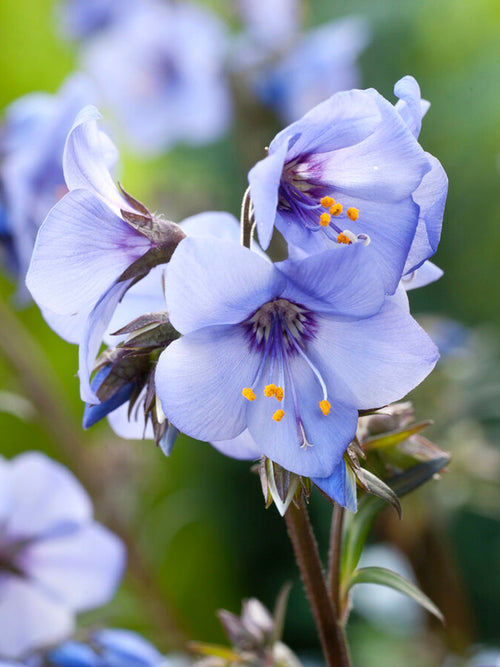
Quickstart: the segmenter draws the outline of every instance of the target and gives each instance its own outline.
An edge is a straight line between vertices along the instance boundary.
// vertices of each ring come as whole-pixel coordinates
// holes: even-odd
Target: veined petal
[[[420,208],[417,230],[406,261],[404,270],[405,274],[418,268],[422,263],[436,252],[439,243],[448,187],[448,181],[447,176],[440,162],[430,154],[425,153],[432,168],[424,177],[420,185],[414,193],[413,198]]]
[[[264,303],[278,296],[283,288],[285,280],[272,264],[257,254],[233,242],[206,238],[188,238],[181,242],[175,251],[169,264],[166,282],[166,298],[171,322],[176,329],[184,334],[199,328],[213,325],[232,324],[243,321]]]
[[[406,291],[422,287],[438,280],[443,275],[443,271],[437,266],[430,261],[426,261],[416,270],[402,278],[401,284]]]
[[[416,139],[420,133],[422,119],[430,105],[427,101],[421,99],[421,94],[419,85],[413,76],[408,75],[397,81],[394,87],[394,93],[399,99],[395,107]]]
[[[213,441],[210,444],[223,454],[232,458],[242,460],[256,460],[260,458],[262,453],[247,429],[236,437],[229,440]]]
[[[74,630],[74,616],[72,611],[60,601],[54,599],[28,581],[12,575],[0,574],[0,626],[2,630],[0,634],[0,655],[11,659],[20,658],[30,651],[59,642],[71,635]]]
[[[430,170],[430,165],[423,150],[413,136],[400,116],[391,104],[375,91],[368,91],[376,102],[381,119],[375,130],[362,141],[356,144],[341,148],[324,155],[319,154],[311,163],[322,164],[322,181],[334,187],[333,198],[336,192],[354,196],[374,202],[387,201],[399,201],[411,195],[420,183],[425,173]]]
[[[357,506],[356,485],[356,481],[355,477],[346,464],[343,458],[329,477],[317,477],[310,480],[337,503],[352,512],[356,512]]]
[[[259,241],[263,249],[266,250],[271,240],[278,201],[278,191],[284,164],[288,149],[288,141],[285,141],[264,159],[260,161],[250,170],[248,177],[252,201],[255,211],[255,216]]]
[[[31,581],[36,583],[40,590],[46,590],[47,596],[61,600],[72,609],[76,611],[83,611],[106,604],[113,596],[123,573],[125,562],[125,548],[120,539],[101,525],[94,522],[90,522],[68,534],[45,540],[37,540],[26,546],[22,554],[24,566],[29,575]]]
[[[376,91],[364,90],[351,90],[337,93],[315,107],[297,121],[286,128],[276,136],[269,146],[270,156],[284,143],[290,142],[287,159],[292,160],[302,155],[308,155],[314,153],[327,153],[358,144],[368,137],[375,129],[380,121],[380,113],[373,95]]]
[[[399,400],[420,383],[432,370],[439,356],[437,349],[431,340],[406,310],[401,308],[394,302],[388,299],[381,311],[373,317],[357,321],[343,321],[325,317],[318,318],[319,325],[316,337],[310,343],[309,349],[313,363],[320,364],[326,382],[334,385],[340,378],[355,398],[357,409],[368,409],[384,405]]]
[[[91,519],[92,507],[88,495],[74,475],[66,468],[39,452],[25,452],[8,462],[12,503],[7,525],[9,538],[26,538],[49,534],[52,529],[63,524],[76,525]]]
[[[288,279],[287,285],[281,296],[307,307],[316,312],[322,312],[345,317],[367,317],[376,313],[380,308],[384,300],[384,289],[378,268],[371,260],[369,249],[361,244],[354,244],[347,246],[342,245],[297,261],[286,260],[276,266]]]
[[[240,434],[246,426],[245,415],[247,401],[242,394],[242,389],[251,385],[260,362],[260,355],[249,350],[243,327],[235,326],[214,326],[190,333],[171,343],[159,358],[155,376],[156,389],[166,416],[180,431],[198,439],[212,441],[231,439]]]
[[[263,391],[266,379],[255,389],[256,399],[247,405],[247,421],[249,431],[262,453],[288,470],[304,476],[327,476],[332,473],[355,434],[358,414],[354,407],[349,407],[339,401],[333,404],[329,415],[323,415],[319,404],[324,395],[311,369],[301,356],[297,356],[290,360],[290,375],[285,377],[284,396],[280,404],[273,398],[265,397]],[[273,419],[273,415],[278,408],[284,410],[284,417],[278,422]]]
[[[132,229],[91,192],[83,190],[74,190],[66,195],[50,212],[39,231],[26,282],[34,298],[40,306],[57,314],[72,315],[82,310],[89,311],[104,292],[121,274],[124,270],[150,248],[150,242]]]
[[[113,284],[102,296],[90,313],[86,322],[79,348],[79,364],[80,392],[82,400],[88,403],[97,404],[99,400],[91,388],[90,383],[90,377],[96,357],[103,340],[103,336],[110,322],[117,305],[131,284],[133,279]]]
[[[67,138],[63,158],[64,177],[69,190],[82,189],[87,189],[100,197],[119,215],[120,209],[130,210],[130,206],[120,194],[109,173],[109,169],[117,161],[118,153],[108,136],[99,130],[97,121],[103,117],[94,106],[88,105],[80,111]]]

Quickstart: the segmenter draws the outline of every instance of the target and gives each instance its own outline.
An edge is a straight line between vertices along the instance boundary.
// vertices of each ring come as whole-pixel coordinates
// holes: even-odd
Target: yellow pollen
[[[272,418],[277,422],[280,422],[284,416],[285,415],[285,411],[283,409],[279,409],[274,413]]]
[[[335,216],[337,216],[341,213],[342,213],[343,208],[342,204],[338,203],[335,203],[330,209],[330,213]]]
[[[328,208],[335,204],[335,201],[332,197],[326,196],[320,200],[320,204],[325,208]]]
[[[270,385],[266,385],[264,389],[264,395],[267,397],[271,397],[275,395],[276,390],[276,386],[273,384],[268,384]]]
[[[275,395],[276,399],[280,402],[282,401],[284,396],[284,392],[283,388],[278,386],[277,388],[276,386]]]
[[[349,207],[347,210],[347,215],[352,221],[356,221],[358,218],[359,213],[359,209],[353,207]]]
[[[326,227],[329,225],[331,218],[330,214],[326,213],[322,213],[320,217],[320,221],[319,221],[321,226]]]
[[[331,405],[328,400],[321,400],[319,404],[320,408],[322,412],[325,416],[329,414],[330,413]]]
[[[350,239],[343,233],[340,233],[337,238],[338,243],[349,244],[351,243]]]
[[[250,401],[254,401],[256,397],[256,396],[252,389],[247,387],[242,390],[242,394],[246,399]]]

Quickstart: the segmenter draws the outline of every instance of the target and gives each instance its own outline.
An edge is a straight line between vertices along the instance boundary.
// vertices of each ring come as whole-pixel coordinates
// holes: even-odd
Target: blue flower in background
[[[245,35],[258,50],[277,52],[284,48],[292,42],[299,29],[301,9],[299,0],[237,0],[236,8],[245,27]]]
[[[394,293],[403,274],[408,270],[407,261],[419,220],[420,208],[413,196],[433,166],[399,111],[374,90],[339,92],[278,134],[269,146],[268,156],[254,166],[248,175],[260,243],[267,248],[275,225],[288,241],[290,254],[296,257],[336,246],[355,242],[370,243],[369,251],[380,270],[387,294]],[[442,196],[443,183],[437,189]]]
[[[0,133],[0,242],[7,267],[19,280],[20,297],[26,298],[27,294],[24,285],[24,279],[29,263],[37,231],[51,207],[62,197],[67,190],[63,174],[62,161],[63,150],[67,135],[79,110],[93,98],[93,92],[88,80],[78,75],[68,79],[57,94],[31,93],[17,100],[7,107]]]
[[[339,253],[337,247],[299,261],[287,261],[276,265],[235,243],[188,238],[180,243],[170,262],[166,283],[167,306],[172,324],[183,336],[169,345],[159,358],[156,374],[156,388],[167,418],[180,430],[195,438],[215,442],[233,439],[247,428],[261,453],[294,473],[327,479],[333,473],[355,433],[359,409],[368,409],[400,399],[429,373],[438,358],[435,346],[402,306],[386,296],[378,270],[363,244],[353,244]]]
[[[159,653],[156,648],[137,633],[121,629],[103,629],[93,634],[88,643],[69,641],[56,649],[49,652],[46,657],[49,665],[55,667],[167,667],[172,663]]]
[[[147,154],[158,154],[178,143],[197,145],[213,141],[226,132],[230,121],[231,111],[230,96],[223,69],[226,47],[225,27],[208,9],[183,2],[163,2],[159,3],[144,3],[125,20],[103,32],[85,46],[82,52],[82,66],[96,82],[106,103],[121,123],[124,135],[134,149]]]
[[[76,613],[104,605],[111,599],[122,576],[125,560],[124,546],[116,536],[92,519],[92,504],[85,490],[67,469],[38,452],[27,452],[10,460],[0,459],[0,628],[0,656],[9,659],[22,658],[29,652],[63,640],[73,633]]]
[[[257,68],[254,75],[250,77],[251,85],[263,103],[276,111],[285,123],[290,123],[298,119],[308,111],[334,93],[360,86],[360,75],[357,59],[368,43],[369,31],[366,22],[359,17],[348,17],[341,20],[322,25],[299,36],[286,54],[269,63]]]
[[[129,13],[134,11],[141,4],[141,0],[61,0],[56,7],[56,11],[62,37],[76,39],[89,39],[100,31],[121,21]],[[145,4],[148,0],[142,0]]]

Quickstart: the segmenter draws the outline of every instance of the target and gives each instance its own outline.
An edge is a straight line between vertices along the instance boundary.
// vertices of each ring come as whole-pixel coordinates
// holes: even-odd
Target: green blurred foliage
[[[294,580],[285,637],[296,651],[317,646],[312,625],[281,519],[273,508],[265,512],[257,476],[249,473],[249,464],[223,458],[208,445],[180,438],[169,461],[150,443],[119,443],[105,423],[86,433],[80,432],[82,411],[76,379],[77,351],[51,333],[34,306],[17,312],[19,320],[37,342],[65,396],[66,417],[72,422],[86,456],[97,469],[107,491],[97,502],[97,515],[105,522],[111,505],[125,518],[158,598],[169,600],[189,638],[206,641],[224,640],[213,611],[223,607],[238,613],[242,597],[257,596],[270,608],[283,582]],[[417,2],[388,0],[309,0],[304,11],[308,25],[313,25],[352,13],[367,15],[374,37],[361,60],[365,85],[374,87],[391,100],[393,83],[406,73],[414,74],[432,105],[422,126],[421,145],[440,159],[449,175],[450,187],[442,242],[435,261],[446,271],[441,281],[410,296],[415,310],[442,314],[470,325],[490,323],[496,341],[500,324],[500,223],[500,86],[500,6],[497,0],[421,0]],[[247,172],[279,127],[276,119],[244,115],[238,107],[234,128],[222,142],[199,149],[178,148],[158,159],[143,162],[122,150],[121,180],[128,191],[174,220],[208,209],[226,209],[238,215]],[[1,0],[0,5],[0,107],[31,90],[55,91],[77,61],[74,46],[57,38],[52,0]],[[500,592],[498,585],[499,527],[500,511],[492,511],[499,486],[494,485],[488,515],[478,519],[485,506],[465,510],[457,501],[442,520],[460,568],[475,621],[474,639],[500,643],[500,630],[494,612]],[[0,402],[1,452],[8,457],[27,449],[42,449],[80,473],[78,465],[22,399],[27,390],[14,370],[0,357]],[[466,414],[482,433],[479,441],[496,449],[500,418],[468,409],[484,382],[480,374],[471,390],[463,373],[438,376],[418,391],[418,401],[427,410],[417,416],[437,421],[436,437],[453,451],[452,427]],[[435,663],[417,639],[410,644],[381,635],[362,622],[352,624],[351,632],[357,664],[363,667],[402,665],[424,667]],[[116,598],[103,612],[107,623],[138,629],[164,649],[169,648],[158,611],[130,575]],[[428,515],[447,498],[456,498],[471,483],[484,486],[486,479],[466,478],[471,459],[454,473],[453,463],[444,486],[434,485],[431,493],[417,495],[417,507],[427,506]],[[314,496],[310,508],[325,552],[330,512],[323,498]],[[207,3],[234,22],[230,0]],[[14,306],[12,285],[2,277],[0,292]],[[495,349],[486,364],[495,379],[500,357]],[[417,523],[425,512],[409,508],[409,519]],[[101,622],[101,611],[87,615],[88,623]]]

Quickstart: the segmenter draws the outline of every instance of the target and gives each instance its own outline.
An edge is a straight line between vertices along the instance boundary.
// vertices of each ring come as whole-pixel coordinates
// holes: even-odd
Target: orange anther
[[[359,213],[359,209],[353,207],[349,207],[347,210],[347,215],[352,221],[356,221],[358,219]]]

